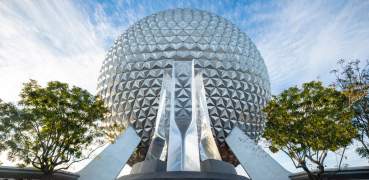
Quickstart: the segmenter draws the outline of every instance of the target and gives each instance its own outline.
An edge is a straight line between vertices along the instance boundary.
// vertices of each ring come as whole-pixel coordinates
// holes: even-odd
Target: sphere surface
[[[112,112],[108,119],[112,122],[131,124],[144,142],[149,142],[155,124],[163,75],[164,71],[171,68],[170,63],[174,60],[189,59],[194,60],[196,69],[202,70],[203,75],[203,82],[205,87],[208,110],[214,135],[219,142],[223,142],[234,126],[238,126],[248,135],[253,138],[261,133],[264,123],[264,118],[261,110],[265,105],[270,96],[270,84],[266,67],[260,54],[255,46],[248,37],[229,21],[221,17],[204,11],[187,9],[174,9],[160,12],[146,17],[131,26],[117,39],[107,55],[100,72],[98,87],[98,91]]]

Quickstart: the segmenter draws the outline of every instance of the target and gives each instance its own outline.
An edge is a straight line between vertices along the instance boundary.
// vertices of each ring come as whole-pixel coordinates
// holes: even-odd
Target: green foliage
[[[18,116],[18,112],[16,107],[10,103],[7,103],[3,102],[0,98],[0,151],[2,151],[6,149],[6,145],[5,142],[8,138],[9,137],[8,135],[11,131],[13,126],[12,125],[12,119],[16,119]]]
[[[11,131],[7,135],[5,143],[10,150],[9,155],[10,160],[20,161],[25,165],[32,165],[41,170],[46,174],[51,174],[58,170],[67,168],[72,164],[84,158],[83,153],[92,142],[102,136],[101,130],[99,129],[98,124],[103,118],[107,110],[104,106],[102,101],[97,97],[92,95],[87,91],[77,87],[69,87],[67,84],[56,81],[49,82],[46,87],[41,87],[36,81],[32,80],[24,85],[21,94],[20,109],[17,110],[14,106],[8,104],[9,108],[3,108],[1,114],[2,122],[7,123],[11,121]],[[4,127],[9,127],[5,123]],[[3,115],[4,113],[9,115]]]
[[[8,139],[9,138],[9,134],[13,128],[12,119],[17,119],[19,116],[18,112],[16,107],[10,103],[7,103],[3,102],[0,98],[0,152],[6,150],[6,143],[5,143]],[[2,164],[0,161],[0,165]]]
[[[366,96],[360,99],[352,105],[355,111],[355,117],[353,120],[353,124],[357,129],[359,133],[358,132],[357,140],[361,143],[362,147],[357,148],[356,150],[358,154],[362,157],[369,159],[369,123],[368,125],[369,119],[369,95],[366,95]]]
[[[320,177],[313,177],[313,176],[306,163],[308,161],[316,165],[318,169],[318,176],[324,172],[324,161],[328,151],[335,151],[349,144],[356,135],[356,131],[350,122],[354,114],[348,105],[348,98],[343,94],[333,88],[327,88],[323,86],[321,82],[312,81],[308,83],[304,83],[301,89],[296,87],[292,87],[284,91],[279,96],[274,96],[264,109],[268,120],[266,123],[265,131],[263,137],[267,139],[271,143],[270,150],[274,152],[281,150],[287,154],[292,160],[297,168],[302,168],[308,173],[311,179]]]
[[[352,122],[357,129],[359,133],[356,139],[362,144],[362,147],[359,147],[356,151],[363,157],[369,158],[369,124],[368,126],[369,118],[369,93],[368,95],[369,87],[369,62],[366,62],[366,65],[362,67],[360,65],[360,61],[358,60],[346,62],[345,60],[340,60],[339,63],[342,66],[337,70],[333,70],[336,76],[336,80],[335,84],[350,100],[350,104],[353,108],[355,112],[355,115]]]

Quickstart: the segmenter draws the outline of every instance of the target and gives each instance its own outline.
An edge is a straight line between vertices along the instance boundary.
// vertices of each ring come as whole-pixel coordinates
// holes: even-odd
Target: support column
[[[211,128],[206,98],[205,91],[202,74],[201,70],[194,70],[194,74],[192,82],[192,96],[193,94],[192,103],[192,111],[193,121],[197,122],[200,142],[199,141],[200,157],[201,161],[204,161],[208,159],[218,160],[222,160],[215,141]]]
[[[164,71],[163,78],[162,88],[161,88],[159,105],[156,119],[154,132],[145,160],[157,160],[166,161],[167,149],[169,125],[171,102],[171,97],[173,96],[172,79],[172,68]]]
[[[226,139],[226,142],[236,156],[247,173],[253,180],[268,180],[272,179],[285,180],[290,180],[289,176],[291,173],[285,169],[275,160],[251,139],[243,132],[237,127],[235,127]]]
[[[88,165],[78,172],[80,176],[79,180],[115,180],[131,155],[133,153],[140,141],[140,138],[132,127],[128,126],[121,136],[118,137],[114,144],[111,144],[107,147],[88,164]]]
[[[192,79],[194,74],[193,61],[191,60],[179,60],[173,62],[172,91],[175,95],[171,97],[171,106],[169,130],[168,156],[167,165],[167,171],[200,171],[199,147],[197,125],[196,119],[192,115]]]

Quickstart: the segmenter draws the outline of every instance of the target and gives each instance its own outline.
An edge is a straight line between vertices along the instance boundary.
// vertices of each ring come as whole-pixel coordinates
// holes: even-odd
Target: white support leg
[[[291,173],[285,169],[266,152],[251,139],[243,132],[237,127],[235,127],[226,139],[226,142],[238,159],[245,170],[252,180],[268,180],[272,179],[285,180],[290,180],[289,176]]]
[[[79,180],[115,180],[131,155],[141,140],[132,127],[128,126],[128,127],[122,135],[118,137],[114,144],[111,144],[107,147],[98,155],[85,167],[80,171],[78,173],[80,176]]]

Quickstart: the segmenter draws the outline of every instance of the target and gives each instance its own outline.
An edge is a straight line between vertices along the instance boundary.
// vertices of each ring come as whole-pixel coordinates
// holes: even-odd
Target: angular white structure
[[[277,162],[266,152],[251,139],[245,135],[240,129],[236,127],[232,131],[230,135],[226,138],[226,142],[230,147],[239,160],[242,166],[247,172],[249,176],[256,180],[268,180],[272,179],[285,180],[290,180],[289,175],[292,174],[284,168]]]
[[[117,139],[114,144],[112,144],[107,147],[97,156],[85,167],[80,171],[78,173],[80,176],[79,180],[113,180],[117,177],[131,155],[137,146],[140,141],[140,139],[135,133],[133,128],[128,127],[124,133],[119,137]]]
[[[99,78],[98,92],[112,112],[107,122],[118,124],[134,129],[141,142],[139,148],[148,147],[144,162],[133,167],[133,172],[159,168],[155,171],[176,172],[216,172],[213,168],[226,171],[229,165],[220,164],[222,152],[218,152],[217,144],[222,144],[235,127],[239,128],[243,134],[254,140],[263,131],[264,117],[261,111],[270,97],[270,85],[266,67],[262,58],[255,46],[248,37],[230,22],[223,18],[204,11],[185,9],[174,9],[160,12],[144,18],[127,29],[115,42],[104,61]],[[92,161],[103,170],[102,164]],[[230,144],[233,151],[234,145]]]

